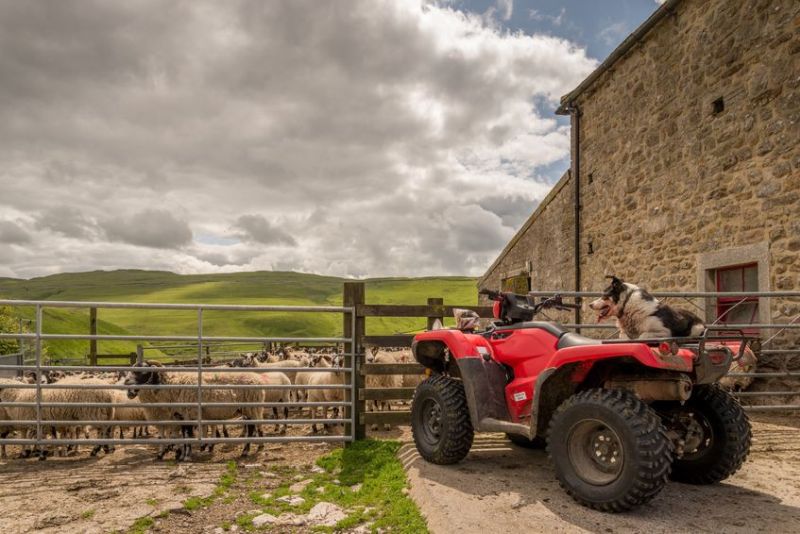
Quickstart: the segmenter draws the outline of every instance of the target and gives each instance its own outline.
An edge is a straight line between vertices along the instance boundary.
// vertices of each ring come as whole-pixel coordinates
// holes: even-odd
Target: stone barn
[[[800,290],[800,3],[796,0],[668,0],[618,47],[589,77],[563,98],[556,113],[570,116],[572,129],[571,166],[479,281],[480,288],[598,290],[605,286],[604,276],[612,273],[656,291]],[[787,322],[800,313],[800,298],[772,299],[749,301],[727,314],[723,321],[741,323]],[[732,304],[723,300],[705,303],[706,320],[724,313]],[[800,367],[800,358],[787,357],[763,362],[768,367]]]

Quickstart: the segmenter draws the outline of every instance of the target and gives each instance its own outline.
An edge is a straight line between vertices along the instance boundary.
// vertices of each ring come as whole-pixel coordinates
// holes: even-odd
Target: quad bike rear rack
[[[754,338],[747,336],[742,330],[713,325],[707,327],[700,336],[688,337],[673,337],[638,339],[611,339],[601,340],[602,344],[617,344],[644,343],[650,346],[656,346],[663,343],[674,344],[681,348],[686,348],[695,351],[698,358],[706,352],[706,343],[711,342],[739,342],[739,347],[735,357],[730,348],[724,345],[713,347],[716,349],[723,348],[731,353],[731,361],[736,362],[740,360],[748,347],[753,348]],[[713,332],[721,332],[716,334]]]

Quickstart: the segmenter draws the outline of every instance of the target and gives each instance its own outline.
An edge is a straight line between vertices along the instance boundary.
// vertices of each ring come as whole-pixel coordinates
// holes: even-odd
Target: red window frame
[[[716,305],[716,318],[718,319],[722,314],[727,312],[731,307],[743,300],[746,302],[755,302],[752,315],[749,322],[753,323],[758,316],[758,311],[759,297],[718,297]],[[722,283],[722,273],[739,270],[741,273],[741,287],[745,288],[745,269],[756,267],[756,273],[758,268],[758,263],[750,263],[715,269],[715,278],[716,288],[718,292],[723,292]],[[728,314],[719,321],[720,324],[728,323]],[[757,333],[757,329],[746,329],[745,332],[750,333]]]

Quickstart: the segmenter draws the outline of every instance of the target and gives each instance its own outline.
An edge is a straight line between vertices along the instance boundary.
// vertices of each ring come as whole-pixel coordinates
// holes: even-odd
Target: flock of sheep
[[[318,433],[316,419],[322,418],[324,432],[331,432],[333,421],[329,421],[329,408],[333,408],[333,420],[340,414],[338,403],[345,401],[344,392],[349,383],[349,373],[341,368],[342,356],[334,350],[304,351],[286,349],[274,354],[246,354],[222,367],[204,367],[201,394],[203,425],[198,427],[198,372],[166,367],[157,362],[144,362],[126,374],[108,373],[66,375],[58,372],[41,376],[41,414],[43,438],[93,441],[92,455],[115,450],[113,446],[102,441],[113,438],[118,429],[120,439],[149,437],[153,428],[159,438],[184,440],[176,445],[159,444],[158,459],[173,449],[177,460],[191,459],[191,442],[201,427],[205,438],[229,437],[228,426],[242,426],[243,455],[250,453],[251,439],[263,436],[263,425],[275,423],[275,432],[286,434],[291,411],[301,419],[309,414],[312,433]],[[15,422],[36,422],[36,378],[0,380],[0,440],[18,434],[20,438],[29,439],[36,437],[36,424]],[[367,387],[414,387],[424,377],[416,375],[368,376]],[[409,350],[396,351],[367,349],[367,362],[396,363],[412,361]],[[53,453],[64,455],[77,451],[77,445],[40,447],[23,446],[21,455],[26,458],[36,453],[41,460]],[[373,402],[374,410],[390,409],[388,402]],[[4,444],[0,453],[4,459],[7,451]],[[302,368],[314,368],[319,370],[305,372]],[[264,419],[270,412],[273,419]]]

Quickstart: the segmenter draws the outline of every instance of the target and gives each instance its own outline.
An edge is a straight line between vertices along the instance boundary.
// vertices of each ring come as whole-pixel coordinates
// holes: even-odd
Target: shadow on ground
[[[724,483],[711,486],[694,486],[670,482],[656,499],[635,511],[622,514],[607,514],[587,509],[574,503],[559,486],[545,451],[522,449],[511,444],[501,435],[478,436],[469,455],[462,463],[453,466],[440,466],[429,464],[420,458],[412,444],[407,445],[399,452],[412,484],[412,495],[426,516],[433,532],[484,531],[583,532],[767,532],[776,533],[800,531],[800,429],[770,423],[754,423],[754,445],[748,461],[739,473]]]

